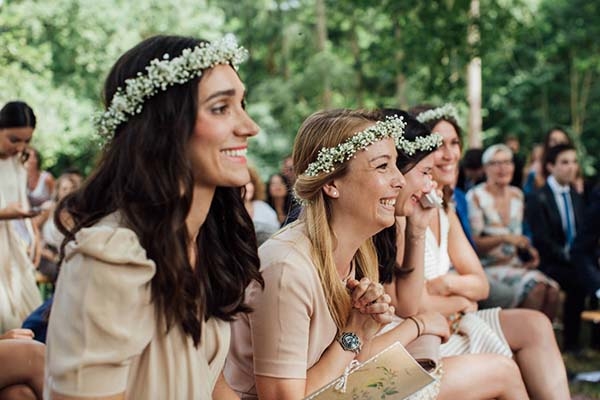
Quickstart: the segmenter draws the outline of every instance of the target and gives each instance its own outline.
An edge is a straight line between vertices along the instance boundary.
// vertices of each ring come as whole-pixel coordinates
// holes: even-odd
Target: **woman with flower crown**
[[[373,239],[378,255],[380,279],[391,298],[397,315],[404,318],[414,318],[419,320],[420,302],[425,286],[424,276],[426,237],[428,224],[437,212],[437,208],[430,205],[426,206],[425,196],[431,195],[436,188],[431,175],[433,167],[434,154],[443,141],[439,134],[431,134],[430,130],[405,111],[394,109],[383,109],[383,117],[402,116],[406,124],[404,139],[398,144],[398,157],[396,165],[404,176],[405,182],[395,203],[396,224],[379,232]],[[442,350],[450,344],[444,343],[440,352],[441,360],[433,373],[441,378],[439,398],[481,399],[498,398],[522,399],[527,396],[517,365],[508,356],[497,354],[450,354]],[[439,341],[422,338],[420,346],[439,346]],[[456,335],[451,335],[450,342],[461,342]],[[397,323],[397,318],[392,324],[383,328],[385,332]],[[434,350],[428,350],[429,355],[439,353]],[[487,382],[485,386],[472,382]],[[494,342],[498,347],[503,344]],[[509,355],[510,350],[505,347]]]
[[[372,235],[395,223],[394,203],[406,181],[396,167],[396,142],[401,139],[404,123],[396,117],[382,122],[379,113],[343,110],[316,112],[304,122],[296,137],[293,154],[296,175],[295,192],[304,204],[300,219],[277,233],[260,247],[261,272],[265,282],[264,291],[254,282],[247,290],[247,300],[255,311],[236,320],[233,325],[233,339],[225,370],[226,379],[243,399],[280,400],[301,399],[342,375],[353,360],[364,361],[396,342],[409,343],[422,333],[444,337],[448,336],[448,323],[439,313],[423,313],[402,322],[389,332],[376,336],[381,327],[391,321],[394,308],[389,306],[390,297],[378,281],[377,256],[371,240]],[[448,379],[446,386],[442,382],[439,399],[459,398],[459,393],[452,391],[452,380]],[[525,395],[524,388],[519,389],[517,381],[512,393]]]
[[[497,353],[513,358],[518,365],[530,397],[536,399],[569,399],[569,392],[564,365],[549,321],[542,313],[533,310],[515,309],[505,310],[494,308],[477,311],[477,301],[486,297],[489,291],[489,285],[480,262],[463,231],[458,218],[449,200],[450,189],[455,182],[460,154],[460,131],[454,107],[448,104],[442,107],[420,107],[413,110],[417,119],[442,137],[442,145],[432,155],[431,174],[439,189],[445,192],[444,208],[436,208],[437,218],[431,218],[424,239],[425,255],[424,273],[426,285],[422,295],[421,310],[436,310],[451,318],[458,318],[453,325],[455,332],[441,349],[442,356],[479,353]],[[398,242],[398,254],[402,253],[402,242]],[[451,265],[455,271],[450,271]]]
[[[104,88],[106,111],[97,118],[98,131],[108,141],[99,164],[82,188],[66,197],[57,207],[57,216],[69,214],[72,224],[66,224],[57,217],[56,223],[66,236],[62,263],[50,316],[47,341],[47,397],[55,399],[97,398],[102,399],[220,399],[237,398],[222,378],[222,369],[229,345],[230,331],[229,322],[235,314],[249,310],[243,300],[244,288],[253,280],[261,282],[252,221],[245,210],[239,188],[249,181],[246,153],[248,139],[257,134],[258,128],[245,111],[245,89],[234,68],[247,54],[231,37],[212,42],[177,36],[157,36],[145,40],[124,54],[111,69]]]

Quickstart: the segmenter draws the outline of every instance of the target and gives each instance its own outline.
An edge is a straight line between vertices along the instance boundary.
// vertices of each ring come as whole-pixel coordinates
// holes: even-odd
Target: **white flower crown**
[[[336,165],[344,162],[353,157],[356,152],[363,150],[370,145],[385,138],[393,138],[396,144],[402,136],[406,125],[402,117],[393,116],[384,121],[379,121],[362,131],[358,132],[343,142],[334,147],[325,147],[320,149],[317,156],[317,160],[310,163],[302,175],[315,176],[322,172],[330,173],[334,171]]]
[[[94,117],[94,122],[100,135],[107,138],[113,135],[117,127],[131,116],[138,114],[142,111],[145,100],[151,97],[160,91],[165,91],[171,86],[184,83],[202,75],[203,70],[214,67],[219,64],[232,64],[235,68],[247,59],[248,55],[247,50],[239,46],[234,36],[230,34],[218,40],[208,43],[202,43],[192,49],[184,49],[180,56],[170,59],[169,54],[164,54],[162,60],[153,59],[147,67],[145,75],[139,72],[135,78],[125,80],[125,87],[119,87],[111,100],[107,110]]]
[[[434,120],[438,120],[446,118],[450,118],[454,120],[454,121],[458,121],[458,114],[456,108],[452,104],[448,103],[445,105],[419,113],[416,118],[419,122],[424,123]]]
[[[434,150],[441,146],[443,141],[443,137],[439,133],[435,132],[425,136],[421,136],[417,137],[412,141],[407,139],[403,137],[400,137],[395,146],[402,151],[405,155],[411,156],[418,151],[423,151]]]

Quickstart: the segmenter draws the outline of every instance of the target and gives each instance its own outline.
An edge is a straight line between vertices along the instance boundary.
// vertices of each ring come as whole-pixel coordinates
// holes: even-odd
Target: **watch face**
[[[359,350],[361,345],[360,340],[356,334],[345,332],[347,333],[343,333],[340,339],[342,346],[345,350],[353,351],[355,352]]]

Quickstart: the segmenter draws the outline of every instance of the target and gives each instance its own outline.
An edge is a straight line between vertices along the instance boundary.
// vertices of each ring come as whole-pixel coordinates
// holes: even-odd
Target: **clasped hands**
[[[395,308],[390,303],[392,298],[385,291],[383,285],[377,282],[373,282],[368,278],[364,277],[360,281],[353,279],[348,280],[347,287],[351,294],[351,301],[352,309],[348,320],[347,325],[349,331],[357,332],[361,338],[368,340],[374,336],[381,326],[391,322],[395,313]]]

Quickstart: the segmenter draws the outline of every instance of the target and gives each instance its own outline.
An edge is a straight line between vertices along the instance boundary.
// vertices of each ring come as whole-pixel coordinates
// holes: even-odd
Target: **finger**
[[[382,284],[378,283],[371,283],[367,288],[364,294],[360,297],[356,303],[356,307],[364,307],[372,303],[377,302],[384,293],[384,289]]]
[[[389,303],[381,303],[378,302],[371,304],[364,307],[360,309],[362,313],[367,314],[380,314],[388,312],[388,311],[390,307]]]
[[[367,290],[369,286],[371,283],[370,279],[369,279],[365,277],[360,280],[360,281],[358,285],[356,285],[352,291],[352,302],[357,305],[357,302],[364,294]]]

